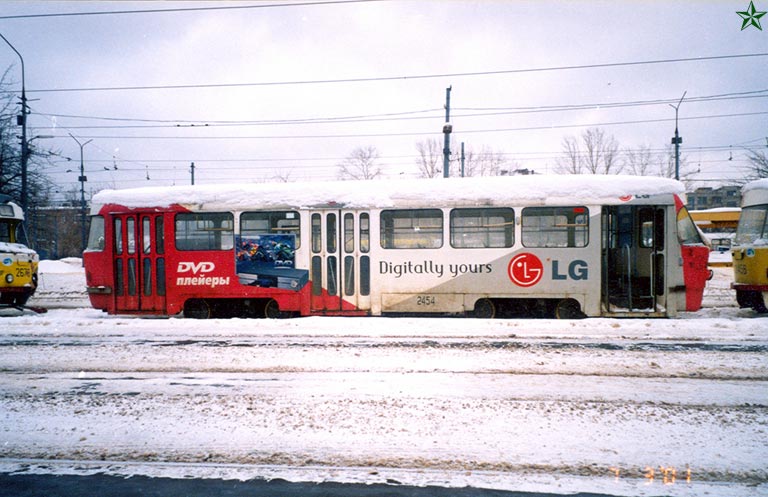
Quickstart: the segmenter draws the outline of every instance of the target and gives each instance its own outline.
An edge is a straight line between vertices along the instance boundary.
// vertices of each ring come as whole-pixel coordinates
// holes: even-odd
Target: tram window
[[[368,296],[370,293],[370,256],[360,256],[360,295],[364,296]]]
[[[164,254],[164,221],[162,216],[157,216],[155,219],[155,250],[157,254]]]
[[[298,212],[294,211],[261,211],[257,212],[245,212],[240,215],[240,232],[243,237],[268,234],[291,234],[295,235],[295,249],[300,248],[300,216]]]
[[[354,251],[354,215],[351,213],[346,213],[344,216],[344,249],[345,253],[350,253]]]
[[[589,213],[587,207],[577,206],[571,207],[531,207],[522,209],[522,242],[525,247],[556,248],[562,248],[585,247],[588,243],[588,231]]]
[[[702,244],[703,242],[698,230],[692,220],[686,208],[682,207],[678,212],[677,217],[677,221],[678,239],[682,245]]]
[[[146,216],[142,218],[142,250],[144,254],[149,254],[151,250],[151,235],[150,218]]]
[[[514,243],[514,210],[507,208],[482,208],[478,209],[455,209],[451,211],[450,220],[450,226],[451,246],[455,248],[497,248],[512,247]]]
[[[123,259],[115,259],[115,292],[117,296],[124,296],[124,284],[123,263]]]
[[[381,247],[387,249],[409,249],[440,248],[443,244],[443,212],[438,209],[421,209],[419,210],[386,210],[381,212],[380,223]]]
[[[123,253],[123,244],[122,221],[119,217],[114,220],[114,232],[115,254],[120,255]]]
[[[175,215],[175,241],[177,249],[194,251],[207,250],[230,250],[234,249],[233,220],[233,215],[229,213],[185,213]]]
[[[321,218],[320,214],[312,214],[311,223],[312,253],[320,253],[322,249],[321,228]]]
[[[652,248],[654,245],[654,236],[655,232],[654,227],[654,218],[653,214],[654,212],[652,208],[641,209],[639,214],[640,228],[641,231],[640,236],[640,246],[644,248]]]
[[[370,221],[368,213],[361,213],[359,219],[359,234],[360,252],[367,253],[370,249]]]
[[[751,244],[760,239],[768,239],[768,205],[758,205],[743,208],[741,213],[736,235],[735,234],[734,244]]]
[[[328,253],[335,253],[337,245],[337,233],[336,226],[337,228],[336,214],[332,213],[328,213],[326,217],[326,249]]]
[[[354,295],[355,291],[354,256],[349,255],[344,257],[344,273],[345,277],[344,290],[345,295],[350,296]]]
[[[135,220],[133,217],[129,217],[126,221],[127,252],[129,254],[134,254],[136,251],[136,243]]]
[[[166,292],[165,279],[165,267],[164,258],[158,258],[156,262],[156,277],[157,295],[161,296],[165,296]]]
[[[146,258],[142,260],[143,268],[143,293],[146,297],[152,295],[152,268],[151,259]]]
[[[87,250],[92,251],[103,251],[105,246],[105,224],[103,216],[93,216],[90,223]]]

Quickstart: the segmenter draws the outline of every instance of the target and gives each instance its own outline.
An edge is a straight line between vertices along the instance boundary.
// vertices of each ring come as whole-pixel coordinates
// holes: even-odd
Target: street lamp
[[[682,137],[679,136],[678,129],[678,111],[681,104],[687,92],[687,89],[676,106],[669,104],[671,107],[675,109],[675,135],[670,142],[675,145],[675,179],[679,181],[679,147],[682,142]]]
[[[24,62],[23,58],[16,48],[0,33],[0,36],[19,57],[21,62],[22,84],[21,105],[22,103],[21,115],[18,116],[16,123],[22,125],[21,148],[21,187],[20,198],[22,211],[26,212],[27,206],[27,164],[29,152],[26,137],[26,117],[28,113],[27,106],[27,100],[25,90],[25,77]]]
[[[84,251],[86,247],[86,225],[85,221],[86,215],[86,207],[84,189],[84,183],[88,180],[84,173],[84,167],[83,150],[84,146],[91,142],[93,140],[88,140],[82,143],[74,136],[70,133],[69,135],[77,142],[80,148],[80,175],[78,179],[81,186],[81,204],[80,208],[81,226],[81,242],[82,250]]]

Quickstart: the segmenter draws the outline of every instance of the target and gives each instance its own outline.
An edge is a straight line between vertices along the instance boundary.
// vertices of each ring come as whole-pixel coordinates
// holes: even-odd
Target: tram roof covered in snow
[[[750,206],[768,203],[768,178],[764,178],[747,183],[742,189],[742,206]]]
[[[432,207],[449,206],[539,205],[585,204],[621,204],[637,198],[655,197],[659,195],[683,195],[685,191],[682,183],[668,178],[613,175],[537,175],[527,176],[401,180],[349,181],[298,183],[250,183],[138,188],[118,190],[105,190],[96,194],[92,202],[94,215],[106,204],[115,204],[131,208],[144,207],[165,207],[177,204],[195,210],[239,210],[257,208],[376,208],[420,206],[428,205]]]

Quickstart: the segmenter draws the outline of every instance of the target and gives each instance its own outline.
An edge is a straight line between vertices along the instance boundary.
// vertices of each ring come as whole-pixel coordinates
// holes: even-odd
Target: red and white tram
[[[678,311],[698,311],[707,277],[708,248],[704,245],[680,198],[685,188],[677,181],[659,178],[616,176],[524,176],[403,181],[375,181],[187,186],[103,191],[93,197],[89,245],[83,256],[91,305],[112,314],[183,315],[197,318],[308,315],[464,314],[484,318],[503,316],[535,316],[569,318],[588,316],[675,316]]]

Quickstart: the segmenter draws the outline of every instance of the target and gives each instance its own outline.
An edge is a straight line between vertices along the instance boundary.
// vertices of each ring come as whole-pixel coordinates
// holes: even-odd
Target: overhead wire
[[[94,11],[65,12],[37,14],[27,14],[0,16],[0,20],[11,20],[65,17],[99,16],[108,15],[149,14],[158,14],[192,12],[200,12],[261,9],[287,7],[297,7],[350,4],[367,3],[388,1],[390,0],[319,0],[317,1],[310,1],[286,3],[267,3],[243,5],[223,5],[199,7],[182,7],[158,9],[140,9],[128,10]]]
[[[676,58],[587,64],[543,67],[447,73],[420,74],[395,76],[344,78],[305,80],[253,82],[241,83],[225,83],[154,85],[113,86],[69,88],[58,88],[26,89],[27,93],[51,93],[74,92],[107,91],[177,90],[184,89],[227,88],[271,86],[305,85],[374,82],[397,81],[444,78],[452,78],[548,72],[570,70],[580,70],[666,64],[690,62],[698,62],[733,59],[763,57],[768,56],[767,53],[734,54],[711,56]]]

